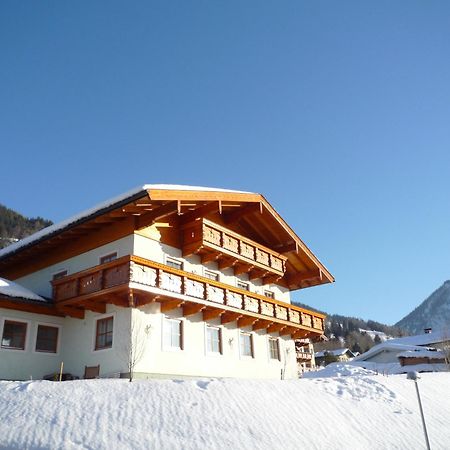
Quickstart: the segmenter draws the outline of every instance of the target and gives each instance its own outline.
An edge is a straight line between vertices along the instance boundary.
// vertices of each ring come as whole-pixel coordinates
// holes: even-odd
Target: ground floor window
[[[222,354],[222,337],[221,328],[208,325],[207,324],[206,333],[207,349],[207,353],[218,354]]]
[[[255,357],[254,356],[253,341],[251,333],[244,332],[240,332],[240,342],[241,356]]]
[[[3,348],[19,350],[25,350],[25,344],[27,327],[27,323],[8,320],[5,320],[4,322],[1,346]]]
[[[95,350],[107,349],[112,347],[113,337],[113,316],[97,320],[96,333]]]
[[[183,350],[183,324],[181,320],[168,318],[166,317],[163,324],[163,344],[164,348],[177,350]]]
[[[57,353],[57,348],[59,328],[58,327],[43,325],[38,325],[35,350],[38,352]]]
[[[277,338],[269,337],[269,351],[270,359],[280,360],[280,356],[279,341]]]

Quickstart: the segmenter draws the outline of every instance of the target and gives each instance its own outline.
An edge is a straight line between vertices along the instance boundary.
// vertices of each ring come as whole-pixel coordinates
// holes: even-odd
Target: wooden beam
[[[206,321],[214,319],[221,316],[223,313],[224,315],[225,310],[216,308],[212,309],[208,308],[208,309],[203,310],[203,320]]]
[[[271,325],[274,323],[269,321],[259,319],[256,323],[253,324],[253,330],[256,331],[262,329],[266,329]]]
[[[283,246],[274,247],[274,250],[281,254],[293,252],[297,252],[299,249],[297,242],[292,242],[282,245]]]
[[[240,328],[251,326],[256,322],[258,321],[258,319],[252,316],[241,316],[237,321],[237,326]]]
[[[106,306],[104,303],[92,302],[83,302],[82,305],[84,308],[93,312],[104,314],[106,313]]]
[[[203,217],[211,213],[216,212],[221,213],[222,207],[220,199],[219,201],[210,202],[203,205],[182,215],[181,218],[180,225],[182,226],[192,222],[198,218]]]
[[[224,312],[221,316],[221,323],[224,324],[232,322],[238,320],[241,316],[242,318],[242,314],[237,313],[228,311],[226,312]]]
[[[161,302],[161,313],[164,313],[178,308],[184,304],[184,301],[182,300],[176,299],[174,300],[170,300]]]
[[[298,329],[291,334],[292,339],[299,339],[306,338],[310,333],[306,330],[298,330]]]
[[[263,213],[263,205],[262,202],[253,203],[243,207],[238,208],[234,211],[225,215],[225,223],[229,224],[233,223],[239,220],[245,216],[256,212]]]
[[[57,310],[64,314],[65,316],[69,316],[74,318],[83,319],[84,319],[85,315],[85,311],[83,309],[73,308],[75,307],[61,306],[57,306]]]
[[[289,277],[288,282],[289,285],[298,285],[307,282],[319,279],[322,279],[322,273],[319,267],[315,269],[307,272],[299,273],[291,277]]]
[[[1,308],[17,310],[35,313],[56,316],[64,316],[64,314],[58,311],[54,304],[41,304],[29,303],[25,301],[15,300],[11,300],[9,296],[5,298],[0,298],[0,306]]]
[[[275,284],[283,277],[279,275],[269,275],[262,278],[262,283],[263,285],[270,284]]]
[[[268,276],[269,272],[263,269],[252,269],[249,273],[249,280],[255,280],[253,279],[263,278],[267,276]]]
[[[187,316],[196,314],[200,312],[206,308],[206,306],[201,304],[193,303],[187,303],[183,305],[183,316]]]
[[[278,332],[286,327],[286,325],[279,323],[274,322],[267,328],[267,332],[269,333]]]
[[[219,260],[222,256],[224,254],[220,253],[207,253],[202,255],[201,256],[201,262],[202,264],[206,264],[210,262],[213,262]]]
[[[238,259],[234,258],[226,258],[219,261],[218,266],[219,270],[223,270],[228,268],[233,267],[239,262]]]
[[[151,211],[138,217],[137,226],[138,229],[148,226],[161,219],[177,212],[178,208],[178,201],[171,201]]]
[[[252,270],[254,266],[253,266],[249,264],[239,262],[234,265],[234,275],[236,276],[245,273],[247,273]]]
[[[287,335],[288,335],[294,332],[296,329],[295,327],[291,327],[287,326],[278,332],[280,336]]]

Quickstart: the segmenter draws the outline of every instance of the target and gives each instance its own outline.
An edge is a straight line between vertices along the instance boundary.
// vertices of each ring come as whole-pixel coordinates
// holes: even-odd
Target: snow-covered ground
[[[44,381],[16,382],[0,382],[0,449],[263,449],[340,449],[424,449],[425,445],[414,384],[403,375],[377,376],[363,369],[350,366],[347,371],[348,376],[281,381],[229,380],[161,380],[128,382],[124,380],[91,380],[56,383]],[[432,449],[448,449],[450,440],[450,373],[422,374],[419,383]]]

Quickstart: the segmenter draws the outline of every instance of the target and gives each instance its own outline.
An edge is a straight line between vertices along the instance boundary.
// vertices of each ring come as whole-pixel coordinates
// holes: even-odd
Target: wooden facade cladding
[[[162,302],[162,310],[166,311],[182,306],[187,315],[202,311],[204,320],[221,317],[223,323],[234,321],[243,326],[253,325],[253,329],[265,329],[299,337],[317,337],[323,334],[325,316],[311,311],[194,274],[139,257],[129,255],[99,266],[53,281],[53,297],[56,307],[84,307],[91,310],[90,302],[107,303],[115,303],[119,291],[122,296],[138,291],[136,298],[131,294],[132,301],[121,306],[139,306],[152,301]],[[197,304],[203,307],[194,307],[190,304]],[[253,318],[253,320],[243,320],[243,318]]]
[[[183,234],[183,256],[188,256],[192,254],[200,254],[203,262],[214,261],[219,261],[219,268],[233,267],[235,275],[242,273],[249,273],[250,279],[258,278],[267,279],[267,282],[273,282],[285,275],[287,257],[276,252],[260,244],[224,227],[204,218],[184,225]]]

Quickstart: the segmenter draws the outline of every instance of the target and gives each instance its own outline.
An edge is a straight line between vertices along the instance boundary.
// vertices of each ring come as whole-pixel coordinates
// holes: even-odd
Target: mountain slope
[[[27,218],[11,209],[8,208],[0,204],[0,249],[5,247],[16,241],[21,239],[43,228],[50,226],[52,222],[41,217],[33,218]]]
[[[418,334],[423,333],[424,328],[432,328],[437,331],[444,329],[450,329],[450,280],[444,282],[444,284],[435,291],[415,309],[396,324],[398,326],[407,330],[413,334]]]

